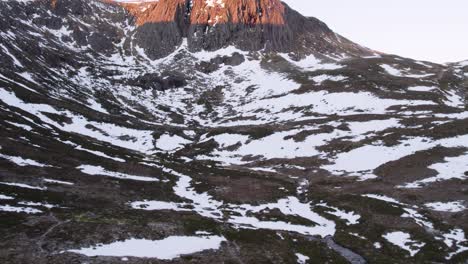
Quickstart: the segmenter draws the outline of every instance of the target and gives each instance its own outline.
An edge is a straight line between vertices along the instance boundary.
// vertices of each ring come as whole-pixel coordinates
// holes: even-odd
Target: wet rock
[[[212,59],[208,62],[209,61],[203,61],[200,63],[196,65],[196,69],[201,72],[206,73],[211,73],[216,71],[221,68],[219,67],[222,65],[237,66],[241,64],[245,61],[245,57],[241,54],[237,52],[235,52],[230,56],[216,56],[218,57]]]
[[[338,253],[352,264],[366,264],[367,262],[363,257],[350,250],[339,245],[334,241],[332,237],[328,236],[324,240],[328,247],[332,249]]]
[[[245,59],[243,55],[237,52],[235,52],[231,55],[233,56],[224,56],[223,59],[223,63],[227,65],[233,66],[237,66],[241,64],[245,61]]]
[[[182,87],[186,85],[187,83],[183,76],[175,75],[167,75],[162,77],[158,74],[154,73],[147,73],[143,75],[133,79],[128,80],[129,85],[137,86],[144,89],[148,89],[160,91],[164,91],[170,89]]]
[[[210,62],[209,62],[204,61],[196,65],[196,69],[199,71],[204,73],[207,74],[217,71],[220,67],[218,64]]]

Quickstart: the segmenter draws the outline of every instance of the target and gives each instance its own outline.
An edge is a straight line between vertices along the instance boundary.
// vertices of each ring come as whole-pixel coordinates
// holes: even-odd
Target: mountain
[[[135,33],[136,42],[139,47],[143,48],[146,54],[153,59],[166,56],[186,38],[189,50],[193,51],[208,50],[217,50],[232,45],[244,50],[256,51],[261,50],[269,51],[306,53],[317,52],[325,53],[370,54],[370,51],[355,44],[334,33],[322,22],[312,18],[305,18],[278,0],[262,0],[256,1],[234,0],[227,1],[183,0],[162,0],[149,2],[135,2],[121,1],[116,3],[123,6],[134,16],[135,24],[139,26]]]
[[[114,1],[80,0],[0,1],[0,231],[4,236],[1,242],[0,259],[3,263],[164,263],[316,263],[465,263],[468,255],[466,179],[468,175],[468,67],[464,62],[444,65],[375,52],[341,37],[317,19],[304,17],[281,2],[274,0],[202,0]]]

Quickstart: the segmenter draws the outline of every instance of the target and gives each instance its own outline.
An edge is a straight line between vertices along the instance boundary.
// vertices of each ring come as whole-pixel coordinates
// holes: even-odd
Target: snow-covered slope
[[[464,261],[467,252],[466,191],[468,148],[467,71],[465,65],[441,65],[382,54],[357,55],[348,43],[333,51],[321,52],[309,41],[311,48],[294,52],[248,49],[233,42],[221,49],[194,49],[187,36],[175,40],[167,56],[155,59],[137,36],[140,29],[131,13],[119,6],[96,1],[0,2],[0,201],[1,232],[5,234],[0,259],[17,263],[35,260],[57,263],[125,260],[143,264],[146,257],[184,262],[234,262],[255,263],[266,260],[279,263],[301,261],[308,258],[322,262],[393,262]],[[169,251],[162,250],[168,243],[172,246]]]

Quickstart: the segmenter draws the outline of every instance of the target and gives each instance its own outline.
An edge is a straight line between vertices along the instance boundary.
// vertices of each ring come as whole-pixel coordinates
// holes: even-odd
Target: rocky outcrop
[[[194,51],[206,50],[211,51],[233,45],[242,50],[255,51],[294,53],[300,57],[311,54],[322,54],[330,56],[353,56],[370,55],[372,52],[336,34],[318,19],[304,17],[279,0],[169,0],[147,1],[85,0],[37,0],[46,4],[54,14],[64,19],[71,16],[76,17],[105,19],[113,23],[99,23],[97,30],[90,31],[85,25],[73,25],[68,29],[73,30],[75,39],[71,40],[83,47],[89,46],[99,53],[108,55],[115,52],[114,47],[119,43],[123,43],[126,54],[139,54],[143,52],[151,59],[162,58],[173,52],[186,38],[189,50]],[[62,28],[63,24],[58,18],[53,21],[46,21],[56,29]],[[124,29],[128,25],[132,26]]]
[[[164,91],[169,89],[182,87],[187,84],[187,83],[183,76],[175,74],[165,74],[163,77],[158,74],[154,73],[147,73],[132,79],[128,79],[123,82],[134,86],[137,86],[143,89],[148,89],[160,91]]]
[[[219,69],[221,65],[225,64],[223,65],[237,66],[243,63],[245,60],[244,56],[241,54],[236,52],[229,56],[218,56],[214,58],[209,61],[203,61],[200,63],[196,65],[196,69],[201,72],[208,74],[213,72]]]
[[[270,24],[281,25],[285,24],[284,15],[285,5],[278,0],[215,0],[170,0],[148,1],[136,1],[124,2],[112,0],[103,0],[104,2],[116,4],[120,5],[127,9],[136,19],[136,24],[140,26],[149,23],[172,22],[178,18],[178,13],[179,9],[183,8],[190,24],[201,24],[214,25],[224,23],[236,23],[252,25],[261,24]]]
[[[192,51],[207,50],[215,50],[232,45],[244,50],[255,51],[259,50],[283,52],[294,52],[301,55],[314,53],[358,55],[369,54],[370,51],[343,38],[332,31],[322,22],[313,18],[306,18],[290,8],[279,0],[191,0],[162,0],[151,2],[140,2],[122,3],[111,0],[104,1],[123,6],[133,16],[134,22],[138,27],[135,36],[136,44],[144,50],[150,58],[158,58],[168,54],[181,42],[185,36],[188,40],[188,46]]]
[[[184,12],[188,6],[188,2],[185,0],[170,0],[148,1],[144,1],[122,2],[111,0],[102,0],[105,2],[113,4],[117,4],[123,6],[131,14],[135,17],[135,24],[139,26],[149,23],[156,23],[175,22],[180,11]]]
[[[233,23],[254,26],[259,24],[284,25],[285,21],[284,12],[285,14],[285,5],[278,0],[258,0],[254,1],[238,0],[214,0],[210,1],[200,0],[194,0],[191,12],[190,21],[191,25],[202,24],[212,25],[220,24]]]

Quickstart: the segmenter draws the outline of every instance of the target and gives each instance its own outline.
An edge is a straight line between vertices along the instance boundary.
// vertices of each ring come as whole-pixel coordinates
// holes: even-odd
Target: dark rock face
[[[42,15],[32,17],[32,23],[44,26],[51,30],[60,31],[64,30],[74,32],[64,41],[82,48],[91,47],[94,52],[107,56],[116,52],[116,45],[123,44],[125,54],[143,54],[152,59],[159,59],[173,52],[186,38],[189,51],[215,50],[232,45],[247,51],[257,51],[295,53],[299,56],[317,53],[328,54],[369,55],[370,51],[345,39],[331,31],[325,24],[316,19],[304,17],[278,0],[245,1],[235,0],[225,0],[223,5],[216,3],[212,6],[203,1],[169,0],[137,4],[117,4],[110,0],[41,0],[28,3],[27,8],[15,10],[19,7],[12,4],[7,12],[12,13],[25,20],[29,19],[34,12],[41,11]],[[17,21],[5,14],[0,28],[8,27],[28,29],[23,23],[19,25]],[[50,11],[49,16],[46,11]]]
[[[152,73],[147,73],[134,79],[126,80],[125,83],[142,88],[143,89],[148,89],[160,91],[164,91],[169,89],[182,87],[186,85],[187,83],[183,77],[183,76],[172,74],[166,75],[162,77],[158,74]]]
[[[181,30],[176,23],[172,22],[162,22],[155,24],[145,24],[139,27],[135,30],[134,39],[134,44],[143,49],[147,56],[153,59],[160,58],[166,56],[174,51],[176,47],[180,45],[182,41],[183,35]]]
[[[163,57],[174,51],[174,47],[180,44],[183,38],[187,38],[189,47],[191,51],[210,50],[216,50],[231,45],[235,46],[243,50],[252,51],[264,50],[274,52],[294,52],[299,54],[324,53],[335,53],[354,55],[370,54],[370,51],[345,39],[331,31],[326,25],[317,19],[304,17],[278,0],[245,1],[235,0],[228,0],[210,5],[204,1],[162,0],[154,3],[122,4],[134,18],[134,22],[137,26],[135,36],[135,40],[139,47],[143,48],[149,57],[154,59]]]
[[[239,52],[235,52],[230,56],[225,56],[221,57],[222,63],[223,63],[227,65],[233,66],[237,66],[241,64],[245,61],[245,59],[243,55],[238,53]]]
[[[200,63],[196,65],[197,71],[198,70],[204,73],[210,73],[215,71],[219,69],[222,64],[233,66],[236,66],[242,64],[245,60],[244,56],[238,52],[234,52],[231,56],[219,56],[210,60],[211,61],[203,61]]]

